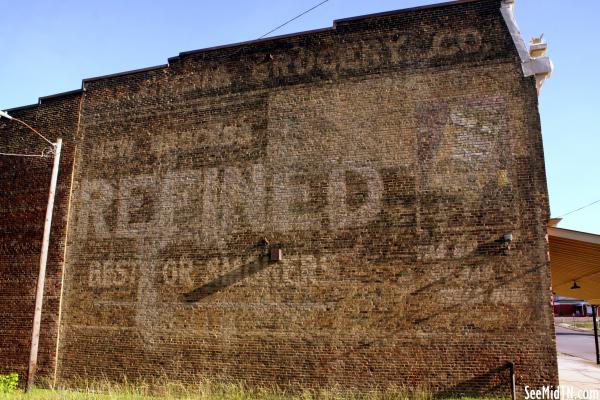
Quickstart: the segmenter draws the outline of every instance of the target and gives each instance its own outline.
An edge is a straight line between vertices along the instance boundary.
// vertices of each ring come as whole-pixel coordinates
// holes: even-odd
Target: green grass
[[[145,400],[165,399],[170,400],[190,399],[209,400],[345,400],[387,400],[404,399],[429,400],[433,397],[424,391],[408,392],[401,389],[391,389],[381,392],[373,392],[361,393],[330,389],[316,392],[303,391],[292,393],[276,388],[251,389],[241,384],[225,384],[203,383],[196,385],[186,385],[170,384],[159,387],[154,387],[147,385],[114,384],[106,382],[105,383],[89,385],[83,389],[78,390],[56,389],[35,389],[28,393],[20,391],[14,391],[10,393],[0,393],[0,399],[7,400]],[[471,398],[462,398],[462,400],[468,400]]]
[[[576,327],[589,329],[592,330],[593,330],[593,322],[591,321],[584,321],[580,322],[571,322],[568,324]]]
[[[157,400],[161,399],[174,400],[186,399],[215,400],[330,400],[336,400],[359,399],[369,400],[418,399],[427,399],[430,397],[422,397],[418,396],[414,397],[399,393],[394,395],[390,393],[381,395],[367,395],[358,397],[327,393],[295,395],[282,395],[262,393],[238,392],[228,392],[221,395],[213,394],[208,395],[200,393],[190,393],[186,395],[142,395],[134,391],[129,393],[125,392],[93,393],[95,392],[61,390],[35,389],[27,394],[20,391],[0,394],[0,399],[13,400],[107,400]],[[459,400],[482,400],[478,398],[470,398],[464,397]]]
[[[5,400],[150,400],[160,399],[175,400],[193,399],[206,400],[391,400],[402,399],[431,400],[432,396],[425,390],[408,391],[401,388],[390,388],[381,391],[363,392],[358,392],[339,389],[331,389],[316,391],[311,391],[299,389],[292,391],[277,387],[261,388],[255,388],[239,383],[224,384],[206,380],[200,381],[196,384],[164,383],[164,380],[156,383],[115,383],[108,381],[92,381],[83,380],[76,382],[72,382],[72,386],[82,389],[71,389],[61,388],[45,389],[37,388],[28,393],[20,391],[13,391],[9,393],[0,393],[0,399]],[[461,398],[461,400],[477,400],[472,398]]]

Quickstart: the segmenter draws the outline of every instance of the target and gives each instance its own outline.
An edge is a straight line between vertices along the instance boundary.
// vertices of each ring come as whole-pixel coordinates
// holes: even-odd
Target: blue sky
[[[162,64],[180,52],[257,38],[283,22],[316,4],[320,0],[223,0],[219,1],[77,0],[0,0],[0,109],[35,103],[38,97],[80,88],[82,79],[90,77]],[[552,214],[557,217],[600,198],[600,128],[594,117],[600,111],[600,83],[596,76],[600,56],[595,42],[600,39],[600,2],[596,0],[561,1],[557,0],[516,0],[517,19],[525,39],[544,33],[549,45],[549,54],[555,65],[554,75],[544,86],[540,100],[547,172]],[[334,19],[434,3],[434,0],[330,0],[322,6],[275,33],[280,34],[330,26]],[[564,218],[560,227],[600,233],[600,203]]]

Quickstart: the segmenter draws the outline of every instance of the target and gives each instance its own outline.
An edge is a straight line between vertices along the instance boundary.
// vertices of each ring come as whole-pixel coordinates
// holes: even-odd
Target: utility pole
[[[593,329],[594,327],[594,337],[596,356],[596,361],[599,366],[600,364],[600,354],[598,338],[598,329],[597,314],[597,310],[598,306],[596,305],[592,305]]]
[[[11,116],[7,113],[0,110],[0,116],[17,122],[27,127],[45,140],[52,146],[53,152],[53,165],[47,206],[45,219],[39,270],[36,293],[33,323],[31,346],[27,382],[27,392],[33,388],[37,364],[43,300],[50,236],[55,196],[56,192],[62,146],[62,139],[58,138],[54,144],[36,130],[24,122]],[[28,157],[31,155],[2,154],[10,156],[23,156]],[[44,156],[43,152],[40,157]]]

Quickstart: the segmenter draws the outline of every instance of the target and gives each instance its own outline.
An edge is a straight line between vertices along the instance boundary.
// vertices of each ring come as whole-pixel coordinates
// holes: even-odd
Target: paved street
[[[594,340],[592,333],[580,332],[561,327],[557,325],[555,326],[556,332],[557,352],[585,359],[591,361],[596,361]]]
[[[595,348],[593,334],[590,333],[577,331],[555,325],[558,357],[559,377],[561,386],[572,387],[578,390],[592,389],[596,390],[600,390],[600,366],[596,366]]]

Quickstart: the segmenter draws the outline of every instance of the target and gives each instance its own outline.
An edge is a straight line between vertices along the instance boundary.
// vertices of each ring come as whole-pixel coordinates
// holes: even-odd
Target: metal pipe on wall
[[[512,400],[516,400],[517,396],[516,395],[516,381],[515,364],[512,362],[508,362],[508,367],[510,372],[511,386],[511,398]]]

